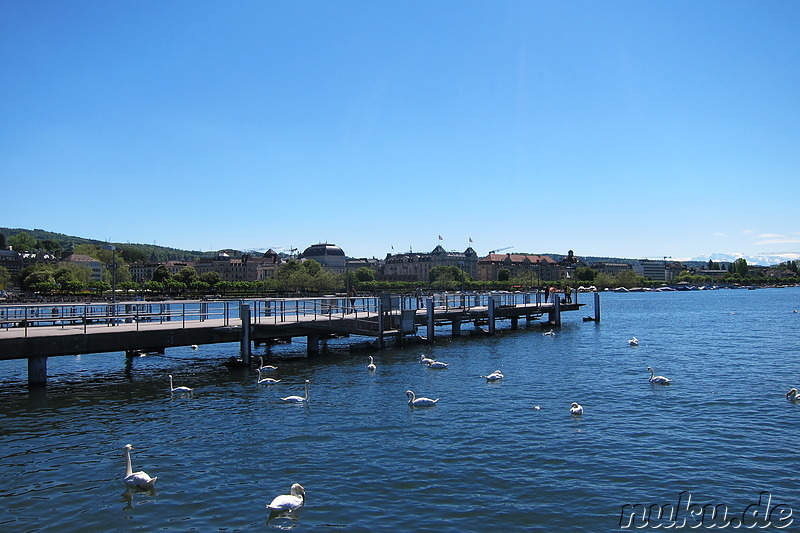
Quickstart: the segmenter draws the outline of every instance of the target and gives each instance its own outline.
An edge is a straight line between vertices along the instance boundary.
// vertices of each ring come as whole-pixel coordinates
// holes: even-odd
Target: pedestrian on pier
[[[421,308],[423,303],[424,294],[421,288],[422,287],[417,287],[415,293],[416,298],[417,302],[417,308]]]

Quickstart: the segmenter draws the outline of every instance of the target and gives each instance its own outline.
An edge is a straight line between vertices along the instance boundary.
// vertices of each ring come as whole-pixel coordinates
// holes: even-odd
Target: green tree
[[[163,282],[172,278],[172,276],[169,270],[166,266],[162,264],[156,268],[152,277],[153,281],[163,283]]]
[[[4,250],[7,247],[6,238],[4,234],[0,233],[0,250]]]
[[[748,277],[748,266],[747,262],[744,258],[740,258],[733,262],[733,273],[737,274],[739,277],[743,279]]]
[[[0,266],[0,288],[4,288],[10,283],[11,279],[11,275],[8,269],[4,267]]]
[[[511,278],[511,272],[509,269],[505,268],[501,268],[498,272],[497,280],[500,281],[509,281]]]
[[[169,278],[162,283],[166,291],[171,294],[183,292],[186,288],[186,284],[183,283],[173,278]]]
[[[309,259],[302,262],[301,266],[309,276],[314,277],[319,275],[323,270],[321,264],[314,260]]]
[[[24,231],[12,236],[7,239],[8,245],[17,251],[31,251],[35,250],[37,246],[37,242],[36,238]]]
[[[40,250],[51,253],[56,254],[60,253],[62,250],[62,246],[60,242],[48,239],[39,241],[37,245]]]
[[[24,289],[37,291],[40,290],[43,284],[52,285],[53,288],[57,288],[56,282],[53,276],[53,269],[43,268],[41,269],[36,269],[21,278],[21,285]],[[34,288],[38,286],[39,288]]]
[[[590,282],[594,281],[597,273],[594,269],[587,267],[578,267],[575,271],[575,279],[578,281],[585,281]]]
[[[182,269],[175,275],[174,279],[183,283],[188,286],[194,282],[199,280],[199,276],[193,266],[187,266]]]
[[[367,267],[359,267],[355,272],[355,277],[358,282],[368,282],[375,281],[375,274],[373,270]]]
[[[204,272],[199,278],[201,281],[207,284],[211,287],[215,286],[217,284],[221,281],[221,276],[218,272],[214,271]]]
[[[429,273],[429,281],[433,282],[441,280],[442,281],[451,281],[460,283],[466,281],[468,277],[467,273],[461,269],[455,266],[450,266],[440,265],[431,269]]]

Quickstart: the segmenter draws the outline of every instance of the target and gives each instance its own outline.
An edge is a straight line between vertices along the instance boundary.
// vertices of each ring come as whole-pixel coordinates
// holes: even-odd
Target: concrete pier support
[[[251,350],[250,343],[250,306],[247,302],[240,305],[240,314],[242,330],[240,344],[241,357],[243,364],[250,365]]]
[[[28,358],[28,380],[29,386],[41,386],[46,385],[47,377],[47,357],[42,356],[40,357],[34,357]]]
[[[489,296],[487,306],[488,304],[488,324],[489,334],[493,335],[496,333],[495,314],[496,309],[494,296]]]
[[[435,334],[434,329],[434,303],[432,298],[428,298],[426,302],[427,328],[427,342],[431,343],[434,342],[434,338]]]
[[[600,293],[598,292],[594,292],[594,308],[595,316],[594,318],[595,322],[599,323],[600,321],[601,315],[600,308],[601,310],[600,301]]]
[[[451,335],[454,337],[460,336],[461,332],[461,320],[456,318],[452,322]]]
[[[518,317],[512,317],[511,320],[511,329],[518,329]]]
[[[319,346],[320,338],[319,334],[307,335],[307,355],[310,356],[318,355],[320,350]]]

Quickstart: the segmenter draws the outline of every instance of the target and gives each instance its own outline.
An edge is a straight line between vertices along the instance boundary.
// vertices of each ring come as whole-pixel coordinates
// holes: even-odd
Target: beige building
[[[528,275],[537,277],[543,281],[552,281],[560,279],[562,275],[562,270],[556,261],[548,256],[525,254],[507,254],[490,254],[478,261],[478,272],[480,281],[497,281],[500,270],[505,269],[509,271],[512,278]]]
[[[195,263],[183,261],[170,261],[158,262],[152,261],[145,263],[133,263],[129,264],[129,269],[132,281],[137,283],[141,283],[153,280],[153,276],[157,268],[162,265],[166,267],[170,274],[174,276],[184,268],[188,266],[194,266]]]
[[[430,272],[435,266],[455,266],[466,272],[472,279],[477,279],[478,273],[478,257],[476,252],[470,247],[463,252],[448,252],[440,245],[429,253],[415,253],[411,252],[403,254],[387,254],[380,277],[384,280],[393,281],[428,281]]]
[[[62,261],[67,262],[74,263],[90,269],[91,272],[90,281],[102,281],[102,265],[100,261],[87,255],[77,254],[69,254],[62,259]]]

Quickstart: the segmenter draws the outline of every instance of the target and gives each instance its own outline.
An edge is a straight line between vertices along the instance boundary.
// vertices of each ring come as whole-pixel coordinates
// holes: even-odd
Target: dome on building
[[[328,243],[319,243],[311,246],[305,249],[301,256],[302,260],[313,260],[319,263],[325,268],[338,272],[344,272],[346,263],[346,257],[344,251],[336,245]]]
[[[345,254],[341,248],[333,244],[325,243],[319,243],[306,248],[302,255],[303,258],[315,259],[319,257],[332,256],[344,256]]]

